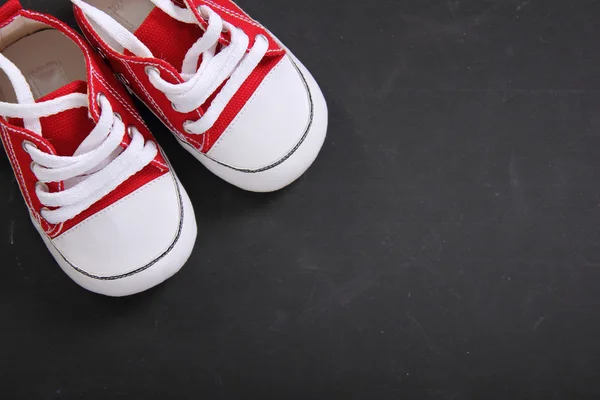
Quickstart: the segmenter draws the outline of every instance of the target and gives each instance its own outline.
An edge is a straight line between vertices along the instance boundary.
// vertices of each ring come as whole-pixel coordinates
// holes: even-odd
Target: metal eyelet
[[[208,13],[204,11],[203,6],[198,6],[197,9],[198,12],[202,18],[203,19],[206,21],[208,21],[210,17]]]
[[[38,165],[35,161],[32,161],[30,164],[30,169],[35,175],[34,168],[34,167]]]
[[[45,183],[38,181],[35,185],[35,190],[37,191],[39,187],[43,192],[49,192],[49,188],[46,183]]]
[[[38,147],[33,143],[29,141],[26,140],[22,142],[21,145],[24,151],[28,154],[29,154],[29,149],[28,151],[27,146],[31,146],[35,148],[36,149],[38,149]]]
[[[145,67],[145,71],[146,75],[150,76],[151,73],[154,72],[158,73],[160,76],[160,70],[156,67],[148,65],[148,66]]]
[[[107,99],[107,98],[103,93],[99,92],[96,97],[96,102],[100,108],[101,103],[101,99]]]
[[[123,121],[122,117],[118,112],[114,112],[113,114],[115,118],[121,121],[122,123]]]
[[[127,128],[127,133],[131,140],[134,136],[134,130],[137,128],[133,125],[129,125]]]

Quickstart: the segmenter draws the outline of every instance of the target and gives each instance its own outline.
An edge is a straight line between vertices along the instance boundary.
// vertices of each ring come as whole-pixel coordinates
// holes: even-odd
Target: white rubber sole
[[[197,227],[193,208],[190,200],[182,185],[178,182],[183,208],[183,219],[179,235],[170,250],[161,258],[147,267],[118,278],[101,278],[91,277],[77,269],[69,263],[65,259],[54,246],[51,241],[34,220],[34,225],[40,234],[50,252],[54,257],[61,268],[72,280],[82,287],[92,292],[112,297],[122,297],[137,294],[159,285],[180,271],[189,258],[193,250],[197,235]]]

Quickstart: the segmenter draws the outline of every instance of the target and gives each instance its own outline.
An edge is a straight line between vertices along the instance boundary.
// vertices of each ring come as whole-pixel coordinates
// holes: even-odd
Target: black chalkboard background
[[[172,161],[195,206],[200,231],[196,249],[187,267],[165,285],[133,298],[111,299],[88,293],[71,282],[57,266],[31,224],[6,157],[0,157],[0,392],[0,399],[20,399],[598,399],[600,393],[600,2],[589,0],[373,0],[240,0],[240,5],[282,39],[311,70],[321,85],[330,106],[330,132],[320,159],[298,183],[278,194],[258,195],[243,192],[215,178],[179,146],[163,126],[145,109],[143,114]],[[69,0],[23,0],[24,6],[56,15],[75,27]]]

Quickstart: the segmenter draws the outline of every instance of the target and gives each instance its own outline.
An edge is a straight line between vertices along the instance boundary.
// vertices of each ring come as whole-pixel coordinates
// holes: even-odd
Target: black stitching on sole
[[[67,264],[82,275],[95,280],[104,281],[114,281],[130,277],[138,274],[152,267],[171,252],[180,239],[182,233],[185,214],[183,200],[179,184],[176,177],[170,172],[173,178],[179,200],[179,204],[181,215],[177,235],[168,249],[160,256],[148,264],[134,271],[121,275],[109,277],[101,277],[90,274],[78,268],[69,262],[61,252],[50,242],[58,253]]]

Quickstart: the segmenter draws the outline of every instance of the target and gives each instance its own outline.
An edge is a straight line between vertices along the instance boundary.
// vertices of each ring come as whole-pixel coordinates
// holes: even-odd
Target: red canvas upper
[[[75,109],[41,119],[43,137],[24,128],[21,120],[0,118],[0,128],[2,140],[24,197],[32,215],[51,238],[56,237],[148,183],[166,173],[169,169],[165,160],[160,153],[151,164],[122,184],[114,191],[71,220],[58,225],[51,225],[41,217],[40,212],[43,207],[36,196],[35,189],[37,179],[30,168],[31,157],[22,147],[24,140],[34,144],[41,150],[54,155],[71,156],[94,127],[99,118],[98,93],[104,94],[110,102],[115,112],[121,114],[125,126],[134,125],[146,139],[153,140],[152,135],[138,114],[124,89],[115,78],[109,69],[80,36],[66,25],[50,16],[27,10],[23,10],[18,0],[11,0],[0,8],[0,29],[9,24],[18,16],[41,22],[63,33],[74,41],[81,49],[85,56],[88,72],[87,76],[88,82],[79,81],[73,82],[38,100],[38,102],[55,98],[74,92],[88,93],[90,105],[89,109]],[[48,184],[50,191],[57,191],[63,189],[63,183]],[[122,146],[126,147],[130,141],[129,136],[124,134]]]
[[[127,52],[123,54],[114,50],[99,36],[80,9],[75,6],[75,16],[85,35],[92,45],[106,55],[114,70],[126,77],[132,90],[147,104],[174,134],[200,151],[207,153],[218,140],[221,135],[232,122],[271,70],[282,60],[286,52],[265,28],[252,19],[230,0],[172,0],[179,6],[187,5],[194,11],[199,23],[198,27],[176,21],[159,9],[154,9],[145,21],[134,34],[148,47],[157,58],[145,58],[137,57]],[[149,66],[157,68],[161,74],[161,78],[173,84],[182,83],[183,79],[179,73],[185,55],[190,48],[203,34],[206,23],[196,8],[202,5],[208,6],[224,20],[245,31],[250,40],[249,49],[254,43],[255,37],[260,34],[265,36],[269,41],[269,50],[259,65],[234,96],[212,128],[202,135],[187,134],[182,126],[187,120],[197,121],[209,106],[216,93],[203,105],[195,111],[185,114],[173,110],[170,100],[150,83],[145,69]],[[228,34],[224,33],[221,39],[223,45],[228,45]]]
[[[202,29],[198,26],[187,24],[170,17],[159,8],[155,8],[138,29],[136,30],[135,35],[151,50],[153,54],[160,54],[162,59],[173,66],[177,70],[181,70],[184,59],[187,52],[203,33]],[[173,32],[177,32],[177,40],[170,40],[166,43],[165,38],[173,34]]]

